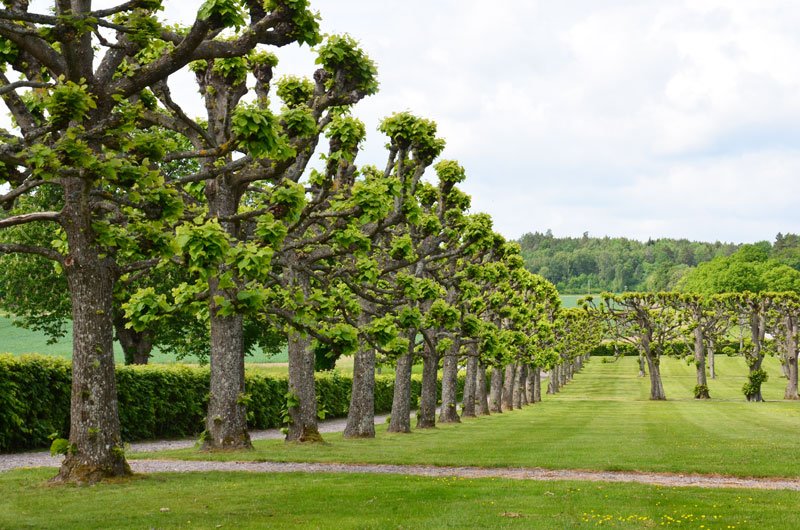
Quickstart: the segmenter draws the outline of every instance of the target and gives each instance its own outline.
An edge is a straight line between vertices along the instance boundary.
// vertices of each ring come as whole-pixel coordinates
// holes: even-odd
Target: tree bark
[[[70,417],[69,450],[54,481],[92,483],[108,477],[125,476],[131,473],[123,452],[120,430],[113,350],[113,325],[112,321],[113,289],[116,278],[114,265],[109,257],[102,257],[94,239],[88,202],[88,184],[81,180],[65,181],[64,192],[78,198],[68,202],[62,213],[63,225],[67,238],[70,252],[64,263],[70,292],[73,326],[72,374]]]
[[[696,369],[696,376],[697,386],[694,397],[697,399],[710,399],[710,396],[707,384],[706,372],[706,368],[703,331],[699,325],[694,330],[695,339],[694,348],[694,358]]]
[[[522,408],[522,395],[524,392],[524,380],[523,365],[521,363],[517,363],[515,367],[515,373],[512,384],[513,385],[512,392],[512,404],[513,408],[518,409]]]
[[[649,338],[645,337],[642,341],[644,351],[644,355],[647,363],[650,375],[650,400],[666,400],[666,396],[664,390],[660,374],[660,360],[658,355],[654,354],[651,347],[651,342]]]
[[[505,367],[504,374],[502,397],[501,405],[504,411],[509,410],[513,410],[513,390],[516,373],[516,365],[513,362]]]
[[[520,408],[524,406],[529,404],[528,393],[527,391],[529,376],[528,364],[521,364],[518,369],[520,373],[519,379],[520,383]]]
[[[374,414],[375,365],[376,361],[375,351],[368,347],[362,347],[355,353],[351,397],[346,426],[343,434],[344,438],[375,438]]]
[[[489,415],[490,411],[487,396],[486,373],[486,367],[484,363],[479,362],[476,377],[476,413],[479,415]]]
[[[787,384],[785,391],[784,399],[791,400],[796,400],[800,399],[800,395],[798,395],[798,347],[796,338],[798,331],[798,325],[797,320],[793,317],[787,317],[785,324],[787,336],[786,339],[786,350]]]
[[[478,360],[477,353],[472,348],[467,358],[465,381],[462,402],[462,417],[476,417],[476,411],[477,392]]]
[[[542,401],[541,394],[541,368],[537,366],[534,366],[533,381],[533,401],[534,403]]]
[[[246,422],[244,363],[243,319],[242,315],[219,316],[212,301],[211,332],[211,362],[210,395],[206,420],[206,429],[203,439],[203,450],[231,450],[252,448]],[[211,294],[217,293],[216,280],[212,280]]]
[[[765,317],[759,313],[753,313],[750,318],[751,334],[753,345],[753,350],[751,354],[746,357],[749,368],[749,372],[751,376],[760,370],[763,362],[764,355],[762,349],[763,342],[765,335]],[[764,402],[760,383],[753,393],[747,396],[747,400],[751,402]]]
[[[710,339],[707,351],[707,355],[709,371],[709,375],[712,380],[716,379],[715,360],[715,342]]]
[[[503,379],[503,370],[499,367],[496,366],[492,368],[491,379],[491,385],[489,401],[489,412],[498,413],[502,412],[502,401]]]
[[[643,355],[639,355],[638,364],[639,362],[639,372],[638,376],[641,377],[645,377],[647,374],[645,368],[645,359]]]
[[[436,420],[436,411],[438,382],[437,378],[438,372],[438,355],[433,348],[426,344],[425,351],[423,358],[423,375],[420,401],[420,405],[416,427],[417,429],[434,428]]]
[[[452,349],[443,359],[442,378],[442,404],[439,419],[439,423],[459,423],[460,419],[457,409],[457,387],[458,365],[460,345],[457,339]]]
[[[318,429],[316,389],[315,390],[314,354],[310,347],[310,341],[306,335],[293,330],[288,337],[289,385],[290,399],[294,402],[288,409],[290,420],[286,441],[301,442],[322,442],[323,439]]]
[[[558,365],[553,366],[549,373],[548,389],[547,392],[549,394],[554,394],[558,393],[559,389],[559,383],[560,379],[559,372],[561,368],[560,364],[556,364]]]
[[[529,404],[535,404],[534,393],[534,372],[537,368],[533,365],[528,365],[527,369],[527,373],[525,389],[526,399]]]
[[[411,433],[410,414],[411,382],[411,378],[413,362],[413,354],[410,352],[397,359],[395,377],[392,408],[390,422],[388,432],[405,433]],[[413,346],[410,346],[409,350],[413,350]]]

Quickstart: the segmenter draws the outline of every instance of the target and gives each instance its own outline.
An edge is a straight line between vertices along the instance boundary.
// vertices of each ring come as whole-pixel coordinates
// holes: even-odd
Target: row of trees
[[[767,373],[762,367],[765,355],[778,355],[787,382],[784,398],[788,400],[800,399],[798,392],[798,340],[800,336],[800,296],[793,292],[730,293],[717,295],[682,294],[674,293],[626,293],[616,295],[604,292],[599,302],[588,296],[585,302],[605,321],[612,338],[634,345],[640,355],[640,375],[650,374],[650,400],[666,400],[660,372],[660,357],[665,354],[681,354],[682,347],[676,353],[676,344],[685,344],[692,353],[697,377],[694,395],[697,399],[710,399],[707,378],[707,363],[710,369],[710,377],[715,378],[714,357],[719,345],[727,340],[738,327],[741,339],[740,350],[748,365],[748,379],[742,390],[748,401],[763,401],[761,386],[767,379]]]
[[[206,0],[190,27],[167,25],[157,18],[161,0],[136,0],[97,10],[89,0],[55,1],[52,14],[32,13],[26,0],[10,0],[0,12],[0,96],[13,117],[13,130],[0,132],[0,206],[0,251],[7,269],[1,293],[4,307],[34,325],[56,334],[68,315],[73,327],[73,376],[70,432],[59,480],[93,481],[130,472],[122,450],[114,378],[113,339],[119,337],[130,360],[145,361],[154,344],[181,353],[207,353],[211,367],[210,397],[203,444],[206,449],[251,448],[246,426],[245,354],[254,343],[272,349],[285,340],[289,353],[288,441],[319,442],[314,365],[346,354],[355,356],[351,404],[345,436],[374,436],[374,376],[377,357],[395,362],[397,377],[390,430],[404,433],[410,429],[410,373],[415,359],[423,359],[423,384],[417,427],[434,426],[437,401],[437,372],[442,361],[442,421],[457,421],[456,380],[460,362],[468,368],[463,412],[468,415],[511,396],[511,407],[524,387],[537,394],[540,370],[566,366],[552,385],[563,383],[596,335],[586,334],[588,311],[561,312],[554,286],[524,269],[519,247],[493,232],[489,216],[469,213],[470,198],[456,186],[466,175],[456,161],[435,161],[445,146],[433,122],[404,112],[385,119],[379,128],[389,141],[383,168],[356,163],[366,127],[349,113],[353,105],[377,91],[376,67],[351,37],[321,35],[317,16],[305,0]],[[315,46],[318,67],[311,78],[275,77],[278,60],[269,50],[292,43]],[[206,110],[197,119],[171,95],[171,75],[185,68],[192,70]],[[492,367],[492,390],[486,399],[486,367]],[[432,167],[437,180],[422,179]]]

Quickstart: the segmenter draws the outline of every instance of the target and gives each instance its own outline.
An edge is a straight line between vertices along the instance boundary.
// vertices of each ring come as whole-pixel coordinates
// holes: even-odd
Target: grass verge
[[[374,440],[345,440],[338,434],[326,435],[326,446],[302,446],[274,440],[256,442],[256,451],[206,454],[192,449],[157,453],[158,458],[234,460],[461,465],[500,467],[518,466],[571,469],[646,471],[764,477],[800,477],[800,459],[795,458],[800,421],[800,402],[745,403],[740,391],[747,371],[741,359],[725,358],[718,359],[719,379],[710,382],[712,401],[698,401],[690,398],[694,383],[693,369],[680,360],[663,359],[664,381],[669,402],[648,401],[648,380],[637,377],[636,358],[624,358],[613,364],[594,359],[559,396],[546,396],[545,401],[521,410],[469,420],[457,425],[442,425],[435,429],[403,435],[386,433],[382,426]],[[779,366],[773,358],[767,364],[771,379],[764,388],[768,400],[781,396],[784,380],[779,377]],[[157,455],[133,455],[136,459]]]
[[[721,529],[796,528],[800,493],[787,491],[713,490],[618,484],[409,477],[392,475],[340,475],[216,473],[160,474],[90,487],[49,486],[44,482],[53,472],[45,470],[27,470],[0,474],[0,527],[48,529],[141,528],[463,528],[648,528],[666,526]]]

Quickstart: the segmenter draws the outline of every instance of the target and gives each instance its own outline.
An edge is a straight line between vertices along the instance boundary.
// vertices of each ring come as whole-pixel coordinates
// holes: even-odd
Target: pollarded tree
[[[775,322],[774,327],[776,339],[779,343],[782,356],[782,361],[787,378],[787,384],[784,395],[784,399],[791,400],[800,400],[798,393],[798,345],[800,338],[800,295],[792,292],[772,294],[773,303],[772,310]]]
[[[615,339],[635,346],[647,363],[650,377],[650,400],[665,400],[666,398],[660,373],[660,357],[664,350],[664,345],[678,337],[685,324],[681,314],[670,307],[669,301],[671,297],[678,296],[673,293],[625,293],[621,294],[603,293],[600,311]],[[591,297],[587,300],[592,303]]]
[[[669,297],[668,301],[674,309],[685,312],[687,323],[687,329],[692,331],[694,362],[696,370],[696,385],[694,389],[694,398],[699,399],[710,399],[706,373],[706,358],[713,359],[714,346],[727,332],[730,326],[730,316],[715,295],[705,295],[687,294]],[[713,360],[709,363],[713,365]]]

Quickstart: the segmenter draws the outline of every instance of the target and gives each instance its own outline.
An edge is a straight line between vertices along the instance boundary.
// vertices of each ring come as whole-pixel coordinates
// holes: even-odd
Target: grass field
[[[771,377],[763,389],[767,403],[746,403],[741,393],[746,367],[740,358],[718,358],[718,379],[709,383],[713,400],[702,403],[691,398],[694,381],[693,368],[676,359],[663,359],[665,387],[669,402],[648,401],[648,379],[637,378],[636,358],[624,358],[614,363],[603,363],[601,358],[594,359],[558,396],[546,396],[545,402],[517,411],[468,420],[459,425],[441,425],[438,429],[403,435],[389,434],[381,427],[375,440],[343,440],[340,435],[326,435],[327,445],[310,447],[274,441],[258,441],[254,452],[210,454],[189,450],[159,453],[159,457],[200,459],[344,462],[490,466],[531,466],[551,468],[709,473],[742,476],[800,477],[800,459],[796,457],[800,419],[800,403],[782,401],[783,385],[777,361],[768,358],[766,365]]]
[[[90,487],[51,487],[44,482],[53,474],[49,469],[0,473],[0,528],[72,529],[223,528],[518,528],[552,529],[601,527],[628,529],[667,527],[711,529],[796,529],[800,493],[787,491],[715,490],[620,484],[408,477],[396,475],[334,475],[219,473],[164,474]]]
[[[783,491],[676,488],[628,484],[411,477],[398,475],[201,473],[152,475],[89,487],[57,487],[46,484],[53,470],[21,470],[0,474],[0,528],[542,528],[644,528],[667,527],[729,529],[798,528],[800,492]],[[699,403],[689,397],[694,384],[692,368],[679,360],[665,359],[663,365],[668,402],[648,402],[647,380],[636,377],[636,362],[632,357],[607,364],[597,357],[560,394],[528,408],[407,435],[389,435],[382,428],[376,440],[347,441],[329,434],[329,444],[304,447],[277,441],[257,442],[256,452],[205,455],[193,450],[156,453],[159,458],[167,456],[194,459],[415,463],[440,465],[527,466],[574,469],[671,471],[744,476],[800,477],[800,461],[796,458],[797,436],[800,431],[800,403],[781,402],[782,384],[774,358],[767,363],[771,378],[764,388],[768,403],[747,404],[739,393],[746,369],[741,359],[719,358],[719,379],[710,382],[713,401]]]
[[[21,470],[0,474],[0,528],[598,528],[632,528],[795,529],[799,521],[800,492],[783,491],[676,488],[641,485],[558,481],[541,482],[494,479],[428,478],[396,475],[200,473],[151,475],[92,487],[57,487],[46,484],[53,470]],[[609,364],[596,357],[560,394],[528,408],[407,435],[389,435],[382,428],[376,440],[345,441],[339,436],[328,435],[329,444],[305,447],[274,441],[257,442],[256,452],[206,455],[192,450],[165,453],[173,457],[197,459],[419,463],[440,465],[537,466],[552,468],[689,472],[743,476],[800,476],[800,461],[796,458],[797,436],[800,431],[800,403],[781,402],[783,381],[773,358],[767,364],[771,377],[764,390],[768,403],[747,404],[739,394],[746,369],[740,359],[720,358],[718,363],[719,379],[710,382],[713,401],[699,403],[689,397],[694,383],[692,369],[681,361],[665,359],[663,365],[668,402],[648,402],[647,381],[636,377],[636,360],[628,357]]]

